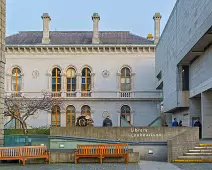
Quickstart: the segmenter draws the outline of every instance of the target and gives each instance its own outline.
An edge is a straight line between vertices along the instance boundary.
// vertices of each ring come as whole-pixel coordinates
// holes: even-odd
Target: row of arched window
[[[73,67],[71,67],[66,70],[66,91],[68,92],[72,92],[76,91],[77,84],[76,71]],[[121,70],[120,86],[120,90],[123,91],[130,91],[131,89],[131,72],[129,68],[127,67],[123,67]],[[82,69],[81,76],[81,91],[87,92],[91,90],[91,85],[92,81],[91,76],[91,70],[87,67],[86,67]],[[12,71],[12,91],[18,92],[22,90],[22,86],[21,85],[23,80],[22,79],[22,75],[21,71],[18,67],[14,67]],[[61,90],[61,83],[62,85],[61,76],[61,69],[57,67],[56,67],[52,69],[52,83],[51,81],[52,92],[60,92]]]
[[[76,110],[74,106],[72,105],[68,105],[66,109],[66,126],[73,125],[75,124],[76,118]],[[60,108],[59,106],[55,106],[52,108],[51,121],[51,126],[61,127],[61,115]],[[127,105],[123,105],[121,108],[121,114],[120,116],[131,124],[131,115],[130,117],[131,110],[129,106]],[[91,116],[91,110],[89,106],[87,105],[83,105],[81,109],[81,114],[87,115]]]

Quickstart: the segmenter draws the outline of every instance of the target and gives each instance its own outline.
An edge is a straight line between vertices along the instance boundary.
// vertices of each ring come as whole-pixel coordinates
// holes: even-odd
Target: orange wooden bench
[[[32,159],[38,159],[42,158],[46,160],[45,161],[49,163],[50,158],[50,154],[46,146],[27,146],[25,147],[8,147],[0,148],[0,160],[17,160],[21,161],[25,166],[27,160]]]
[[[101,165],[102,163],[104,158],[108,157],[121,157],[125,158],[125,162],[128,163],[129,155],[128,148],[128,144],[106,144],[104,145],[77,145],[77,149],[75,153],[75,162],[77,165],[79,157],[80,158],[99,158],[100,160]]]

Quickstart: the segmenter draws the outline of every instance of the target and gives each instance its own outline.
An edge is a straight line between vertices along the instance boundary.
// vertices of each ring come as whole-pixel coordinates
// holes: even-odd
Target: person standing
[[[201,140],[202,136],[202,126],[200,121],[199,120],[198,118],[197,120],[194,124],[194,127],[199,127],[199,137]]]
[[[177,118],[174,118],[174,122],[172,123],[172,127],[178,127],[178,123],[176,119]]]
[[[108,116],[104,119],[103,123],[103,127],[111,127],[112,125],[112,119],[111,121],[110,116]]]

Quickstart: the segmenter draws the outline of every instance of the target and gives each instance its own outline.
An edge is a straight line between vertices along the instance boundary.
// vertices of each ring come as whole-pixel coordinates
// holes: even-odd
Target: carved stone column
[[[135,81],[136,73],[131,73],[131,89],[132,95],[130,96],[135,97],[135,92],[134,94],[135,88]]]
[[[94,79],[95,73],[91,73],[90,76],[91,74],[91,97],[94,97]]]
[[[116,76],[117,90],[117,97],[120,97],[120,90],[121,92],[120,88],[120,84],[121,74],[119,73],[117,73]]]
[[[77,73],[76,76],[76,84],[77,82],[76,87],[76,97],[80,97],[81,96],[80,91],[81,93],[81,87],[82,77],[81,79],[82,74],[81,73]]]
[[[61,96],[64,97],[66,96],[66,93],[64,92],[68,91],[66,89],[66,74],[62,73],[60,74],[61,76],[61,92],[62,92]]]
[[[24,90],[24,74],[21,74],[21,92],[25,91]]]
[[[117,118],[118,122],[117,123],[117,127],[121,127],[120,120],[121,122],[120,118],[121,114],[120,110],[118,111],[117,112]]]
[[[94,89],[94,79],[95,73],[91,73],[90,76],[91,74],[91,91],[95,90]]]

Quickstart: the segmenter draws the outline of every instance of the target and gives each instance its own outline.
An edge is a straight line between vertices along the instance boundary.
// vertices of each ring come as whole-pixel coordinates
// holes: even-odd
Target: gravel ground
[[[183,170],[212,170],[212,163],[176,163],[178,164],[173,164],[176,166],[182,169]]]

